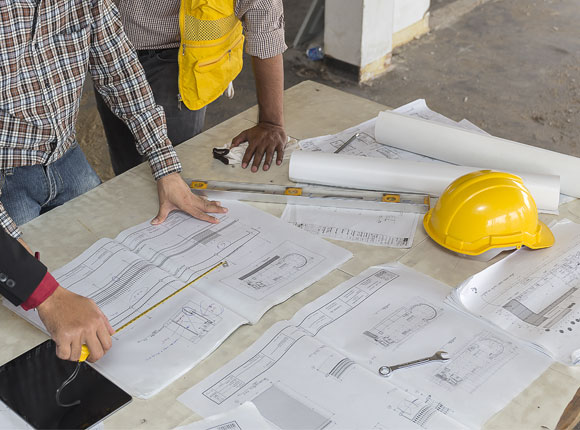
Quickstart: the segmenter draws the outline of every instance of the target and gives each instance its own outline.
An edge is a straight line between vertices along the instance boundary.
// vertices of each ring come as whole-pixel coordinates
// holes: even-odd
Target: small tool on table
[[[400,364],[392,366],[381,366],[378,371],[379,375],[386,377],[390,376],[394,371],[403,368],[412,367],[424,364],[435,361],[445,361],[450,359],[449,354],[444,351],[437,351],[436,353],[429,357],[424,358]]]
[[[229,166],[229,160],[226,156],[230,153],[230,149],[226,148],[213,148],[212,150],[213,158],[220,161],[225,164]]]
[[[58,406],[65,407],[71,407],[80,404],[80,400],[70,403],[65,403],[61,402],[60,397],[62,390],[75,379],[79,372],[81,365],[90,356],[90,351],[86,345],[82,345],[81,355],[73,372],[62,384],[56,391],[56,402]],[[227,261],[222,261],[179,289],[158,302],[123,325],[115,331],[116,334],[143,316],[188,287],[214,270],[221,266],[227,266]]]
[[[356,133],[351,137],[343,144],[337,149],[334,152],[335,154],[340,152],[345,148],[357,138],[360,136],[360,133]]]

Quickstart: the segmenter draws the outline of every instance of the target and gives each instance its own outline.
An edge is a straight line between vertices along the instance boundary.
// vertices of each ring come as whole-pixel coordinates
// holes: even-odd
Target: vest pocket
[[[230,37],[218,45],[212,44],[211,46],[186,43],[182,45],[179,57],[180,63],[180,92],[184,103],[190,110],[197,110],[217,99],[241,71],[243,64],[243,45],[244,37],[241,32],[233,35],[234,39]]]

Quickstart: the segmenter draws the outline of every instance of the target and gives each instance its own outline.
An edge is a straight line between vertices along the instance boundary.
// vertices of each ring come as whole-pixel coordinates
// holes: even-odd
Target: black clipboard
[[[80,405],[69,407],[59,407],[56,402],[56,391],[60,386],[73,372],[78,363],[59,359],[56,355],[56,346],[52,340],[48,340],[8,362],[0,367],[0,399],[17,414],[32,426],[38,429],[86,429],[93,426],[131,401],[131,396],[99,373],[86,363],[82,363],[78,376],[61,392],[61,401],[68,403],[80,399]]]

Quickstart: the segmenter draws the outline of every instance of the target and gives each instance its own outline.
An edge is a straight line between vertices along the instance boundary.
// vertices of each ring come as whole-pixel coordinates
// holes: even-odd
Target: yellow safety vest
[[[188,108],[194,110],[200,109],[218,98],[241,71],[243,63],[243,45],[244,39],[241,22],[234,14],[234,0],[182,0],[180,11],[180,25],[181,45],[179,59],[179,77],[178,82],[181,99]]]

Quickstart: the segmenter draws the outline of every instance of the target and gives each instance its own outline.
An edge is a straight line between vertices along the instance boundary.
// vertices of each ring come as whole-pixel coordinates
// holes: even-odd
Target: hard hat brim
[[[552,232],[547,225],[542,222],[538,220],[538,228],[536,234],[535,239],[532,243],[528,243],[524,242],[524,245],[532,249],[537,249],[546,248],[551,246],[555,243],[555,239]]]

